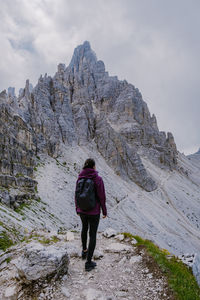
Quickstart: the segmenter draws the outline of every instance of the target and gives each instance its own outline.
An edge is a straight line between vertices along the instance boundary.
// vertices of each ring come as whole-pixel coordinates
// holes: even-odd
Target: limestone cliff
[[[157,184],[144,167],[141,157],[146,156],[154,163],[171,169],[176,168],[176,158],[177,152],[175,143],[171,133],[159,132],[155,116],[150,114],[147,105],[143,100],[139,90],[125,81],[120,81],[116,77],[109,76],[102,61],[98,61],[95,54],[91,48],[88,41],[76,48],[68,68],[63,64],[58,65],[58,70],[53,78],[49,76],[40,77],[36,86],[32,88],[27,79],[25,88],[20,93],[19,98],[15,97],[14,92],[10,88],[7,98],[7,105],[19,114],[18,120],[23,120],[23,126],[29,128],[32,136],[34,153],[45,152],[52,156],[59,155],[62,143],[69,145],[89,145],[92,141],[96,144],[96,148],[118,175],[132,180],[147,191],[152,191],[157,188]]]
[[[0,194],[0,200],[10,206],[14,205],[16,201],[20,202],[27,198],[31,197],[36,186],[36,181],[32,180],[33,174],[34,160],[35,146],[31,130],[23,119],[13,112],[8,103],[8,98],[5,92],[0,93],[0,187],[1,185]]]

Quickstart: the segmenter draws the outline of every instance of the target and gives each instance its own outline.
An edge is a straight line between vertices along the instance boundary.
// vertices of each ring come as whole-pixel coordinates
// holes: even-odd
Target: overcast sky
[[[124,79],[138,87],[147,103],[151,113],[155,114],[157,118],[159,129],[172,132],[179,150],[187,154],[197,151],[200,146],[200,128],[199,123],[200,101],[200,0],[72,0],[0,0],[0,90],[6,89],[10,86],[16,87],[17,92],[20,87],[24,87],[27,77],[35,86],[40,74],[54,75],[60,62],[69,64],[75,47],[86,40],[90,41],[91,47],[96,53],[98,58],[104,61],[107,71],[112,75],[117,75],[119,79]]]

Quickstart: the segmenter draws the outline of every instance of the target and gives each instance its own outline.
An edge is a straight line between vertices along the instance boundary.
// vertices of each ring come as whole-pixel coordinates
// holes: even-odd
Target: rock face
[[[0,299],[19,299],[23,300],[28,299],[60,299],[58,298],[54,298],[52,294],[56,288],[56,284],[60,282],[56,279],[61,279],[68,274],[69,262],[69,257],[68,252],[70,252],[71,246],[66,240],[65,235],[61,235],[59,239],[54,235],[50,237],[50,233],[44,232],[46,233],[37,232],[35,238],[26,242],[16,245],[0,256]],[[46,239],[46,244],[41,242]],[[41,292],[43,290],[43,298]],[[33,232],[30,236],[31,239]]]
[[[35,150],[35,146],[31,130],[25,121],[12,111],[8,103],[9,99],[5,92],[0,93],[0,184],[1,188],[0,193],[0,201],[12,206],[16,201],[20,202],[25,198],[29,198],[34,192],[36,185],[36,181],[33,180],[33,170],[35,163],[34,156]]]
[[[143,100],[139,90],[125,81],[120,81],[115,77],[109,76],[102,61],[98,61],[88,41],[75,49],[71,62],[67,68],[64,64],[59,64],[58,70],[53,78],[46,75],[39,78],[37,85],[33,89],[27,79],[25,88],[20,91],[20,96],[16,98],[13,88],[9,88],[7,103],[25,120],[26,126],[31,129],[34,140],[35,153],[42,151],[56,157],[60,151],[60,146],[63,142],[68,145],[87,145],[93,141],[97,149],[115,171],[119,175],[135,182],[147,191],[154,191],[157,187],[156,182],[144,167],[141,157],[146,156],[154,163],[171,169],[176,168],[176,158],[177,152],[175,143],[171,133],[166,134],[158,130],[156,117],[150,115],[147,105]]]

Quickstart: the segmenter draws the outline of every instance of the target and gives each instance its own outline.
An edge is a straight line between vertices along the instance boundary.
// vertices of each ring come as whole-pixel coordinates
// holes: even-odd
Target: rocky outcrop
[[[97,149],[115,171],[119,175],[132,180],[147,191],[155,190],[157,186],[155,181],[145,168],[140,157],[144,155],[157,164],[172,169],[176,167],[176,156],[177,152],[175,143],[171,132],[166,135],[158,129],[155,115],[150,115],[147,105],[143,100],[139,90],[125,81],[119,81],[116,76],[109,76],[102,61],[97,60],[95,53],[91,49],[89,42],[83,44],[75,49],[71,62],[67,68],[64,64],[59,64],[58,70],[53,78],[49,76],[40,77],[37,84],[33,89],[27,79],[25,88],[20,91],[20,96],[16,98],[13,88],[9,88],[8,97],[9,104],[21,117],[31,129],[33,133],[36,154],[41,151],[53,156],[59,156],[61,146],[62,142],[68,145],[87,145],[93,140],[96,144]]]
[[[11,248],[5,253],[0,256],[0,299],[17,299],[22,300],[36,298],[40,295],[42,289],[47,294],[43,297],[38,299],[54,299],[51,295],[56,288],[56,284],[64,275],[68,274],[69,260],[68,250],[72,248],[67,241],[67,236],[63,235],[60,235],[60,239],[55,233],[45,233],[36,232],[31,234],[30,239],[27,237],[27,243],[25,242]]]
[[[122,136],[113,130],[113,129],[107,122],[106,126],[103,119],[102,121],[97,122],[95,139],[97,146],[98,150],[107,161],[110,166],[113,167],[116,173],[124,178],[128,177],[136,183],[147,191],[156,190],[157,186],[154,180],[148,175],[146,170],[141,160],[139,155],[135,152],[133,148],[127,144]]]
[[[34,152],[35,154],[35,146],[32,133],[26,122],[18,115],[13,112],[7,102],[9,100],[5,92],[0,94],[0,184],[1,188],[0,193],[0,201],[10,205],[15,203],[15,201],[20,201],[24,198],[28,198],[32,193],[33,195],[36,186],[36,182],[33,178],[33,169],[35,165]]]

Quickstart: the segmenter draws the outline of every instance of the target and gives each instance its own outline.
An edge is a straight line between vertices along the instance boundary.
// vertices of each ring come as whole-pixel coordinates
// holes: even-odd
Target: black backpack
[[[78,181],[75,193],[77,205],[81,210],[88,211],[94,208],[96,204],[96,196],[94,183],[92,179],[88,178],[82,178]]]

